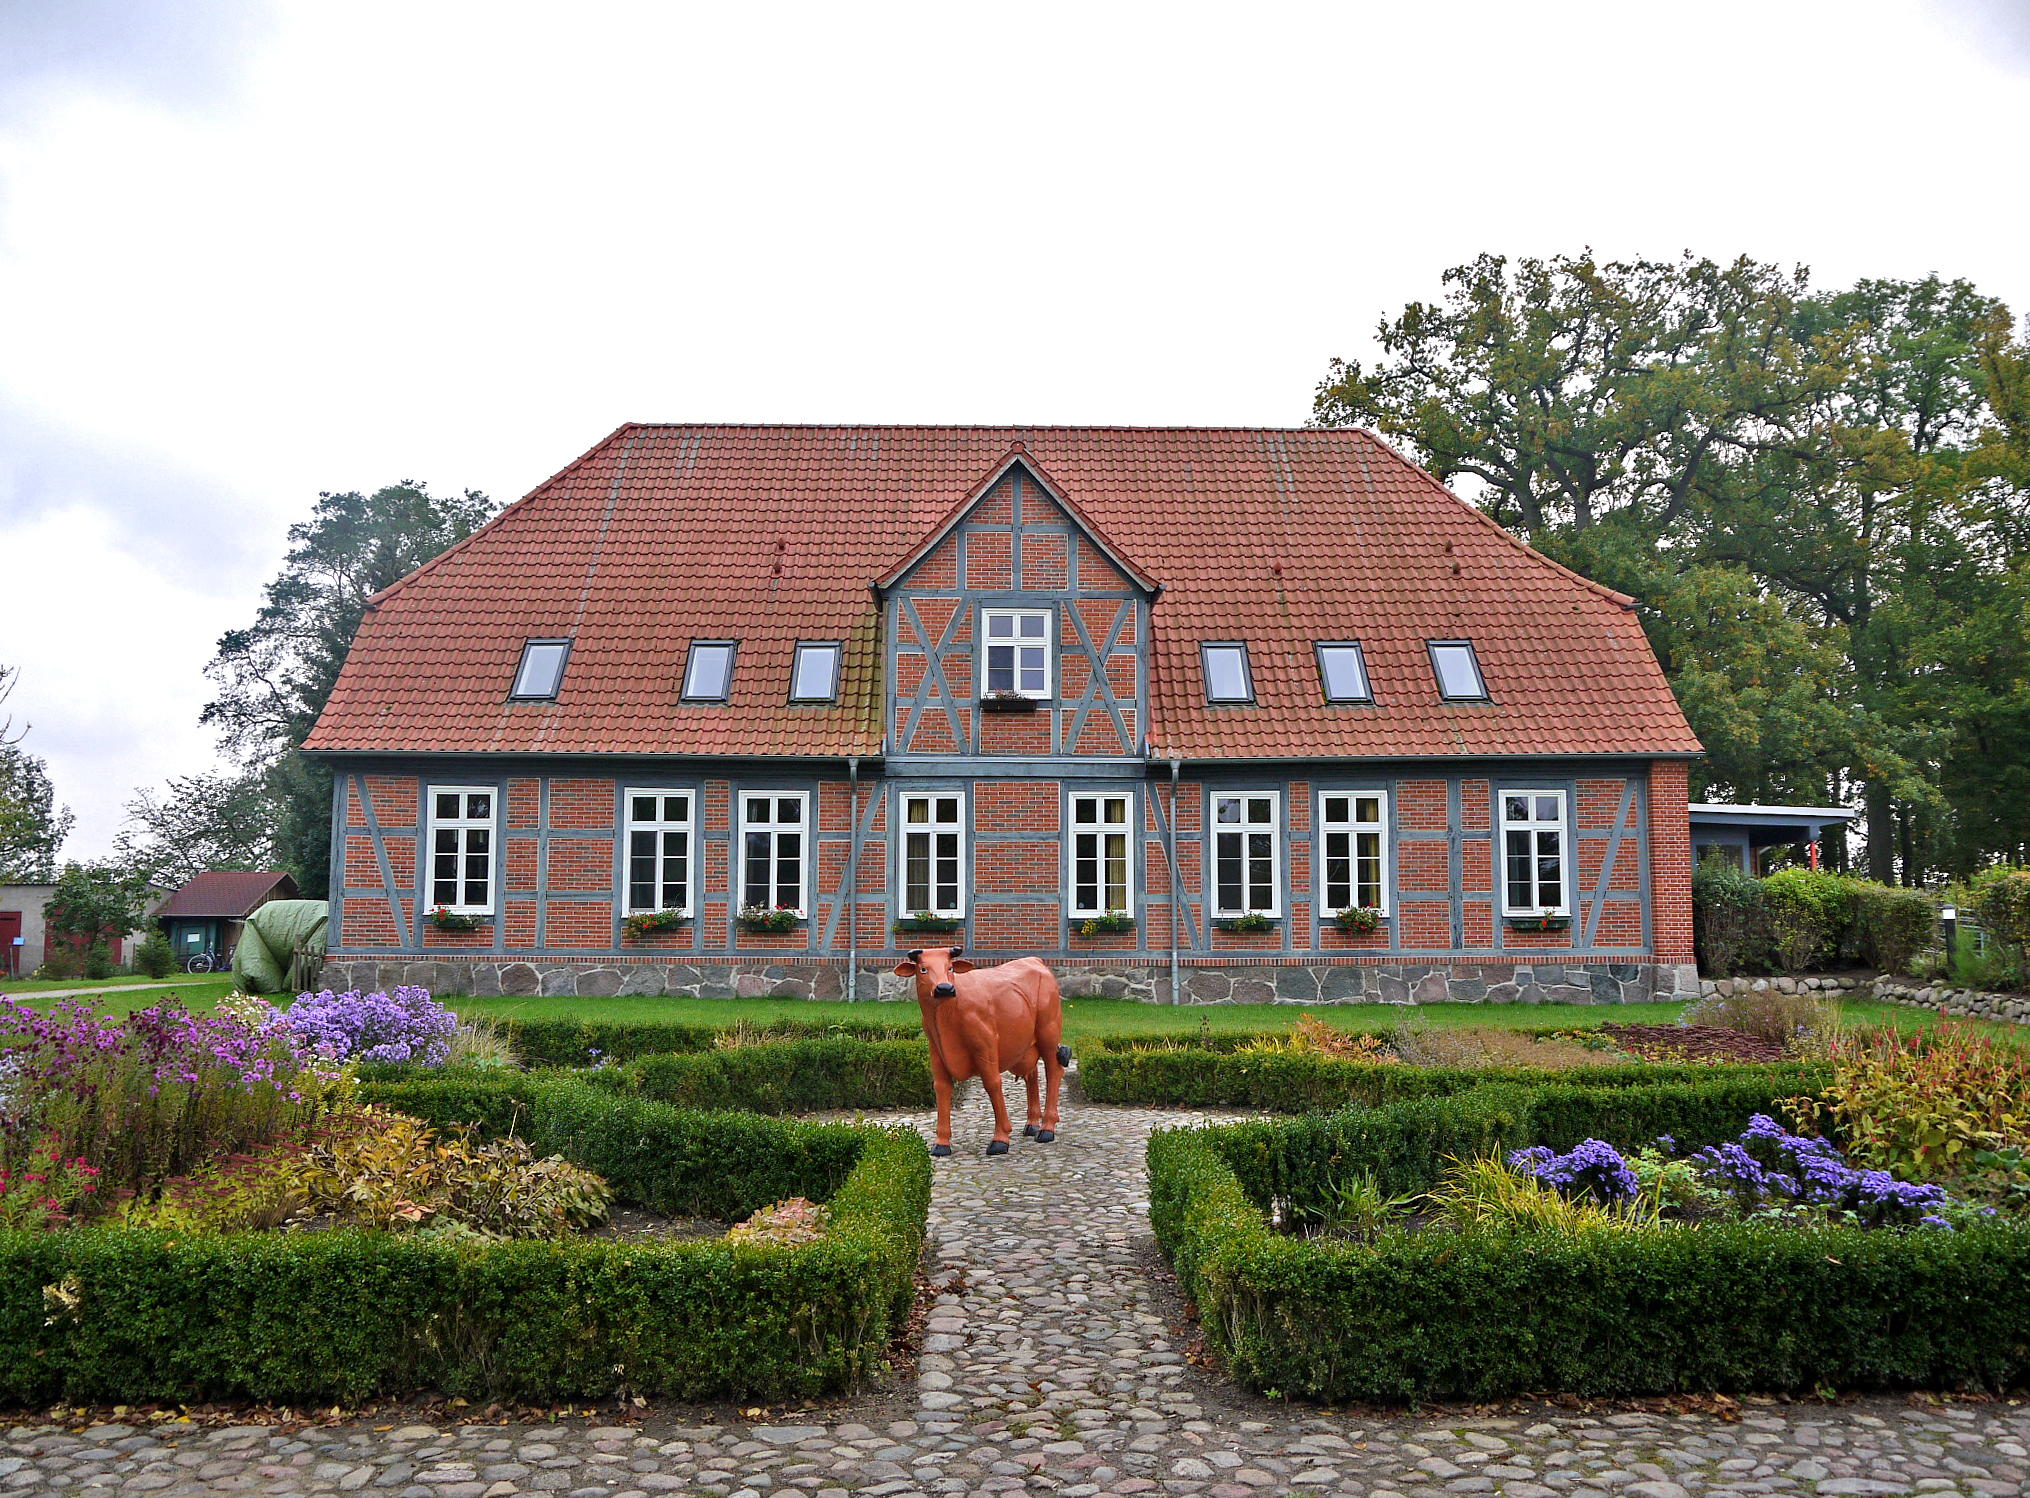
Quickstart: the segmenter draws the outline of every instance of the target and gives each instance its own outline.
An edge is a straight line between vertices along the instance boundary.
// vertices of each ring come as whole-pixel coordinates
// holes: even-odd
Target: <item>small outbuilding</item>
[[[207,952],[221,958],[236,946],[248,915],[271,900],[296,898],[299,889],[288,872],[222,870],[199,873],[186,882],[154,912],[180,963]]]
[[[1695,865],[1711,853],[1724,857],[1752,876],[1760,874],[1760,853],[1771,846],[1794,846],[1803,850],[1811,867],[1819,868],[1821,843],[1827,830],[1842,830],[1859,815],[1846,808],[1719,803],[1690,803],[1688,809]]]

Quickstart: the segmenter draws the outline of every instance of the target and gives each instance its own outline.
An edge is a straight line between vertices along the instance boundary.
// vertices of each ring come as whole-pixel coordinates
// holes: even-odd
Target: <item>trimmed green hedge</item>
[[[1590,1104],[1587,1134],[1637,1145],[1662,1118],[1690,1121],[1719,1097],[1637,1099],[1638,1089],[1589,1089],[1550,1099],[1529,1088],[1494,1089],[1335,1115],[1157,1132],[1149,1145],[1152,1224],[1212,1342],[1242,1384],[1323,1400],[1488,1399],[1546,1390],[1598,1396],[1713,1390],[1907,1385],[2001,1389],[2030,1376],[2030,1224],[1996,1226],[1955,1233],[1780,1228],[1742,1223],[1554,1237],[1482,1231],[1386,1235],[1373,1245],[1297,1238],[1271,1230],[1265,1209],[1276,1196],[1312,1197],[1326,1182],[1371,1171],[1389,1191],[1425,1189],[1439,1178],[1445,1157],[1541,1142],[1562,1145]]]
[[[1450,1095],[1490,1085],[1569,1086],[1596,1089],[1704,1082],[1718,1075],[1763,1079],[1784,1097],[1822,1087],[1826,1075],[1822,1067],[1796,1064],[1724,1066],[1641,1063],[1556,1070],[1521,1068],[1449,1069],[1354,1061],[1309,1053],[1245,1053],[1219,1042],[1153,1050],[1118,1041],[1101,1043],[1081,1057],[1079,1076],[1087,1097],[1094,1101],[1145,1106],[1228,1107],[1294,1112],[1377,1105],[1400,1098]]]
[[[513,1018],[499,1021],[508,1031],[516,1053],[527,1066],[586,1067],[599,1060],[624,1062],[650,1055],[710,1052],[730,1026],[654,1021],[629,1022]],[[782,1018],[753,1027],[758,1034],[786,1039],[890,1041],[921,1037],[920,1027],[869,1020],[844,1025]]]
[[[345,1401],[416,1390],[537,1401],[604,1398],[622,1391],[690,1398],[799,1398],[850,1387],[876,1366],[910,1307],[930,1193],[929,1151],[915,1131],[801,1123],[692,1111],[592,1087],[575,1078],[541,1076],[425,1080],[372,1087],[376,1100],[446,1123],[478,1121],[492,1131],[512,1125],[540,1150],[558,1152],[609,1177],[623,1202],[673,1214],[736,1218],[789,1194],[829,1201],[834,1223],[823,1241],[795,1247],[724,1242],[587,1239],[460,1248],[375,1232],[203,1235],[100,1229],[0,1234],[0,1403],[27,1406],[59,1399],[127,1402],[244,1397],[295,1403]],[[72,1280],[83,1298],[75,1315],[48,1326],[43,1289]]]

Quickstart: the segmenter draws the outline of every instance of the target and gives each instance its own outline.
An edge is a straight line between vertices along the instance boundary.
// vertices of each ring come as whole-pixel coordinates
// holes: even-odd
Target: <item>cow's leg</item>
[[[949,1156],[952,1152],[951,1142],[953,1083],[950,1077],[939,1067],[934,1072],[934,1086],[937,1109],[936,1141],[931,1150],[932,1156]]]
[[[995,1133],[986,1151],[989,1156],[1009,1153],[1012,1126],[1003,1091],[1002,1076],[995,1057],[979,1067],[979,1074],[991,1104],[995,1123]]]
[[[1059,1096],[1065,1065],[1061,1048],[1062,1023],[1061,1012],[1052,1004],[1039,1017],[1037,1047],[1042,1059],[1046,1081],[1046,1101],[1037,1138],[1041,1142],[1053,1142],[1059,1119]]]
[[[1042,1111],[1039,1103],[1038,1054],[1032,1050],[1019,1064],[1027,1095],[1026,1123],[1023,1132],[1026,1137],[1036,1137],[1042,1116]]]

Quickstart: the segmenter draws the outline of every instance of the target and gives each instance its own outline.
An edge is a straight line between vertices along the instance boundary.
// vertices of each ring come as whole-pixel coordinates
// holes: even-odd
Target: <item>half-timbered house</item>
[[[308,749],[334,766],[331,981],[518,993],[876,996],[900,948],[961,942],[978,961],[1038,953],[1057,965],[1067,991],[1168,1001],[1639,1000],[1693,990],[1686,767],[1700,750],[1647,644],[1631,601],[1536,554],[1366,431],[1330,430],[626,425],[465,541],[375,598]]]

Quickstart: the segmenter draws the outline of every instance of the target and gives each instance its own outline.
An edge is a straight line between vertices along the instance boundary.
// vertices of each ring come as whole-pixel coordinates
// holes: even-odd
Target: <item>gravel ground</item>
[[[990,1125],[976,1097],[958,1122],[955,1157],[939,1163],[931,1213],[929,1314],[913,1373],[859,1398],[784,1416],[653,1404],[626,1423],[404,1423],[206,1427],[203,1423],[16,1425],[0,1447],[0,1497],[55,1492],[365,1494],[367,1498],[506,1498],[529,1491],[583,1498],[638,1498],[691,1493],[759,1498],[792,1489],[826,1498],[1037,1492],[1068,1498],[1145,1494],[1254,1498],[1286,1493],[1433,1498],[1451,1494],[1506,1494],[1510,1498],[1683,1498],[1734,1493],[2019,1495],[2030,1482],[2030,1403],[1875,1399],[1827,1403],[1661,1401],[1578,1410],[1540,1404],[1410,1413],[1334,1412],[1256,1400],[1190,1361],[1190,1330],[1149,1238],[1142,1153],[1150,1128],[1203,1116],[1080,1104],[1050,1146],[1018,1140],[1010,1157],[982,1159]]]

